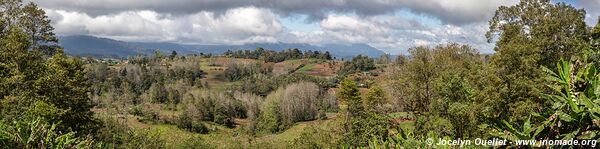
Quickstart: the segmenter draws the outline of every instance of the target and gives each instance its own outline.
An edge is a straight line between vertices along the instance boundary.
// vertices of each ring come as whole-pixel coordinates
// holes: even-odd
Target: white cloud
[[[277,42],[275,35],[279,34],[283,29],[276,15],[269,10],[253,7],[230,9],[222,15],[217,15],[212,12],[203,12],[182,16],[177,16],[160,14],[153,11],[128,11],[115,14],[97,16],[93,17],[83,13],[59,10],[47,10],[49,15],[53,20],[54,25],[58,34],[88,34],[125,40],[144,41],[169,41],[195,43],[221,43],[238,44],[252,42]]]
[[[93,16],[102,15],[107,15],[127,11],[149,10],[163,14],[177,14],[182,15],[192,14],[205,11],[219,13],[242,7],[256,7],[269,9],[282,15],[306,14],[311,21],[319,21],[328,16],[328,12],[341,13],[355,13],[361,16],[375,16],[392,13],[399,10],[409,10],[421,14],[432,16],[450,24],[467,24],[487,20],[498,6],[503,5],[515,4],[518,0],[408,0],[79,0],[75,1],[71,0],[26,0],[38,3],[43,7],[51,9],[82,12]]]
[[[493,46],[487,42],[483,36],[487,28],[487,22],[498,6],[515,4],[518,0],[377,0],[370,1],[360,0],[243,0],[224,1],[220,0],[105,0],[88,0],[82,1],[60,0],[34,0],[47,10],[48,14],[53,21],[57,33],[62,35],[79,34],[86,34],[130,41],[160,41],[184,43],[221,44],[237,44],[261,42],[285,42],[319,44],[328,43],[365,43],[392,53],[400,53],[411,47],[418,46],[433,46],[450,42],[469,44],[478,49],[490,52]],[[299,31],[284,27],[279,20],[296,14],[306,15],[307,20],[317,24],[318,29],[310,31]],[[415,16],[409,17],[395,14],[400,10],[409,12]],[[439,22],[429,22],[421,18],[430,18]],[[596,4],[595,0],[581,0]]]
[[[407,26],[399,27],[393,24],[401,24],[412,21],[400,17],[390,16],[358,17],[354,15],[331,15],[320,22],[321,30],[304,32],[295,31],[286,36],[286,40],[313,43],[320,43],[314,40],[321,40],[321,43],[367,43],[370,45],[394,54],[405,53],[407,49],[417,46],[428,46],[432,47],[441,44],[453,43],[468,44],[484,53],[492,53],[493,44],[487,43],[484,34],[487,30],[487,23],[483,22],[482,23],[463,25],[459,26],[455,25],[435,25],[431,26],[419,24],[412,26]],[[390,20],[395,20],[399,22],[390,22]]]

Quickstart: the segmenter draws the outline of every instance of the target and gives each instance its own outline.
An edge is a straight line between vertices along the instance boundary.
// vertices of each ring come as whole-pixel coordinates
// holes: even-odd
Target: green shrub
[[[38,118],[38,119],[32,121],[26,122],[18,122],[16,121],[11,124],[7,124],[0,122],[0,148],[70,148],[91,148],[97,145],[92,139],[88,138],[82,138],[76,137],[74,132],[66,133],[60,133],[57,129],[58,124],[48,124],[45,122]]]

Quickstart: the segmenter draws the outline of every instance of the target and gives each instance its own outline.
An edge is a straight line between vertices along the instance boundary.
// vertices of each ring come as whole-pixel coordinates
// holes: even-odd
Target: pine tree
[[[360,93],[357,86],[355,82],[351,81],[352,80],[344,79],[340,84],[341,86],[339,91],[337,95],[337,97],[347,105],[350,116],[356,116],[360,114],[360,113],[364,111],[364,108],[360,97]]]

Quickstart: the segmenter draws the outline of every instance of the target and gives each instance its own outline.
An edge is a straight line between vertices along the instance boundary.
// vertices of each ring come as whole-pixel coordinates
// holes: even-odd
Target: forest
[[[436,145],[440,140],[498,139],[511,141],[524,140],[587,140],[595,142],[593,146],[568,145],[573,148],[593,148],[600,135],[600,24],[589,26],[584,22],[586,11],[564,3],[552,3],[548,0],[521,0],[517,5],[498,7],[489,23],[489,29],[485,35],[489,42],[494,44],[494,54],[482,54],[469,45],[449,43],[431,47],[421,46],[408,49],[409,55],[392,56],[388,54],[376,58],[360,55],[348,60],[335,59],[329,52],[289,50],[277,51],[264,49],[228,51],[221,55],[164,53],[159,50],[150,55],[142,55],[111,61],[102,58],[71,56],[62,50],[46,12],[34,3],[25,3],[20,0],[0,0],[0,148],[248,148],[455,148],[450,145]],[[559,148],[566,147],[538,144],[524,145],[493,143],[485,146],[470,144],[460,148]]]

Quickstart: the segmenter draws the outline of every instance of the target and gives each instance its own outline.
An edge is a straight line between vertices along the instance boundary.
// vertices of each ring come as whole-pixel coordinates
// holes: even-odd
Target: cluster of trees
[[[356,73],[359,72],[364,72],[372,70],[376,68],[374,59],[367,56],[361,55],[360,55],[353,57],[352,61],[346,61],[342,66],[339,71],[337,71],[338,76],[342,77],[342,78],[350,74]]]
[[[393,133],[388,131],[398,126],[380,129],[375,126],[389,126],[388,118],[375,114],[358,114],[367,112],[364,108],[371,106],[368,99],[387,96],[375,96],[379,91],[372,90],[367,97],[359,98],[354,82],[342,81],[337,97],[346,103],[344,129],[336,131],[308,131],[310,138],[303,134],[303,139],[328,137],[340,139],[336,142],[327,142],[355,146],[370,146],[375,147],[381,145],[392,146],[396,145],[422,147],[426,138],[468,139],[475,138],[504,138],[510,140],[552,139],[557,140],[582,139],[597,140],[600,129],[596,123],[599,119],[596,109],[599,105],[597,93],[598,69],[598,41],[600,24],[592,28],[584,25],[585,12],[563,3],[554,4],[547,0],[522,0],[516,6],[500,6],[490,23],[490,31],[486,34],[489,40],[496,42],[495,54],[488,56],[478,54],[474,49],[466,45],[448,44],[431,48],[425,47],[417,47],[409,49],[410,57],[400,59],[388,70],[388,83],[384,90],[396,106],[395,110],[408,112],[415,119],[414,130],[399,129]],[[328,146],[324,140],[295,140],[300,145]],[[376,129],[362,130],[366,127]],[[359,134],[371,134],[363,137]]]
[[[231,62],[225,70],[224,72],[224,76],[227,80],[232,81],[238,81],[252,76],[256,74],[267,74],[271,73],[272,69],[272,67],[265,66],[260,63],[245,63]]]
[[[147,59],[133,63],[125,63],[118,66],[109,67],[108,64],[96,62],[89,64],[86,70],[86,77],[91,86],[91,97],[99,107],[107,107],[116,104],[123,106],[126,105],[139,105],[145,103],[159,103],[175,105],[181,102],[184,93],[191,89],[206,87],[206,82],[202,82],[201,78],[203,77],[204,73],[200,68],[200,59],[195,57],[181,58],[169,58],[165,57],[159,52],[149,58],[137,57],[132,59]]]
[[[562,3],[554,4],[546,0],[522,0],[519,4],[512,6],[504,6],[499,8],[490,23],[490,31],[486,34],[490,40],[496,41],[495,54],[490,57],[488,61],[471,48],[454,44],[439,46],[432,49],[421,47],[410,49],[411,58],[397,67],[393,77],[394,83],[388,90],[399,101],[405,111],[415,112],[415,136],[424,138],[432,134],[454,138],[479,138],[500,137],[512,139],[568,139],[572,138],[587,139],[597,139],[596,134],[600,129],[590,124],[598,118],[583,116],[596,114],[582,112],[599,104],[585,101],[586,99],[595,100],[595,95],[590,92],[584,93],[586,88],[591,87],[597,75],[597,54],[599,49],[595,46],[597,39],[595,30],[587,27],[584,22],[585,12]],[[577,126],[565,126],[569,123],[578,123]],[[566,62],[559,62],[564,58]],[[576,65],[569,65],[573,61]]]
[[[212,122],[229,127],[234,127],[233,118],[243,118],[246,114],[245,108],[242,101],[237,100],[230,96],[223,93],[209,90],[195,90],[187,93],[184,97],[183,103],[181,108],[182,112],[179,116],[178,127],[186,129],[194,132],[207,133],[208,129],[204,126],[203,122]]]
[[[257,59],[262,60],[266,62],[282,62],[287,60],[302,59],[318,59],[331,60],[332,58],[331,54],[327,50],[326,52],[314,51],[309,50],[304,52],[297,49],[289,49],[278,52],[277,51],[265,50],[262,48],[258,48],[252,51],[250,50],[241,50],[233,52],[234,51],[229,50],[224,53],[225,56],[230,57],[236,58]]]
[[[2,127],[2,131],[8,131],[15,126],[25,126],[30,122],[37,120],[36,125],[45,126],[39,129],[51,128],[46,126],[54,126],[55,129],[43,131],[64,132],[65,137],[82,136],[96,132],[101,125],[94,117],[90,109],[92,107],[89,98],[86,94],[88,85],[83,76],[83,64],[81,60],[68,57],[62,54],[61,50],[50,47],[55,41],[49,21],[42,10],[32,3],[24,5],[19,1],[0,1],[0,46],[0,102],[0,123],[10,126]],[[19,146],[23,144],[9,139],[0,141],[0,146]],[[6,139],[6,134],[2,133],[1,138]],[[43,147],[35,145],[31,147]],[[49,43],[43,45],[40,43]]]
[[[258,74],[253,75],[238,82],[231,87],[231,91],[232,90],[243,92],[251,93],[262,96],[266,96],[271,92],[281,87],[291,84],[305,81],[308,82],[312,82],[318,85],[320,88],[325,89],[336,87],[336,82],[335,78],[329,78],[331,79],[316,77],[299,73],[292,73],[294,74],[274,76],[270,75]]]
[[[490,41],[496,41],[495,54],[485,57],[467,45],[447,44],[434,47],[417,47],[409,49],[410,57],[398,57],[395,63],[386,69],[386,78],[363,94],[359,91],[358,85],[347,75],[376,69],[373,58],[360,55],[345,63],[339,71],[339,78],[346,78],[338,84],[336,80],[296,74],[274,76],[264,63],[231,63],[222,75],[234,84],[223,90],[212,89],[201,79],[205,74],[200,68],[203,56],[179,56],[174,52],[167,56],[157,51],[152,57],[131,57],[127,63],[115,65],[65,56],[57,47],[50,23],[42,10],[32,3],[24,5],[18,0],[0,0],[0,100],[0,146],[20,148],[88,148],[97,147],[120,148],[164,148],[164,142],[155,134],[144,131],[133,131],[113,116],[132,114],[147,120],[172,124],[192,132],[209,133],[208,125],[215,124],[233,127],[235,118],[249,119],[251,123],[242,127],[251,135],[269,134],[284,131],[297,122],[327,118],[326,112],[337,108],[338,100],[342,110],[332,122],[329,130],[309,127],[292,143],[307,148],[320,148],[346,146],[359,147],[384,144],[421,147],[425,138],[469,139],[474,138],[504,138],[509,140],[550,139],[585,139],[596,140],[600,138],[599,86],[600,52],[600,23],[591,29],[584,23],[585,12],[563,3],[554,4],[547,0],[522,0],[516,6],[501,6],[490,22],[490,30],[486,35]],[[254,51],[226,52],[229,57],[258,59],[267,62],[280,62],[285,60],[306,58],[331,59],[330,54],[311,51],[302,52],[296,49],[277,52],[258,49]],[[414,130],[406,130],[395,124],[396,119],[389,112],[405,112],[414,120]],[[98,119],[90,109],[94,107],[107,109],[109,117]],[[329,98],[325,91],[336,86],[336,98]],[[165,109],[178,113],[173,117],[163,117]],[[390,64],[389,55],[380,58],[378,63]],[[187,145],[204,145],[191,139]]]
[[[117,125],[94,117],[91,109],[93,105],[88,95],[90,84],[86,81],[84,68],[85,63],[80,59],[65,56],[56,44],[57,39],[52,32],[49,20],[42,9],[33,3],[24,4],[19,0],[0,0],[0,46],[0,87],[0,147],[5,148],[98,148],[102,147],[115,148],[119,147],[128,148],[143,147],[156,148],[156,144],[160,142],[145,134],[143,135],[130,131],[121,125]]]
[[[389,103],[388,99],[383,89],[377,86],[371,87],[365,94],[361,94],[357,84],[351,80],[346,79],[341,82],[336,94],[337,100],[341,101],[341,104],[346,106],[331,123],[326,123],[327,126],[307,127],[304,131],[298,138],[294,140],[293,145],[299,148],[321,148],[344,147],[350,148],[353,147],[363,147],[368,145],[371,140],[387,140],[391,134],[398,132],[393,128],[399,127],[391,122],[391,118],[387,115],[389,110],[383,106]]]
[[[291,84],[285,87],[282,87],[268,95],[261,104],[256,107],[253,117],[253,123],[249,126],[249,130],[252,134],[261,133],[276,133],[284,130],[290,127],[296,122],[312,120],[319,118],[322,119],[326,119],[325,111],[327,110],[325,104],[327,104],[324,99],[324,95],[320,87],[311,82],[301,82],[299,83]]]

